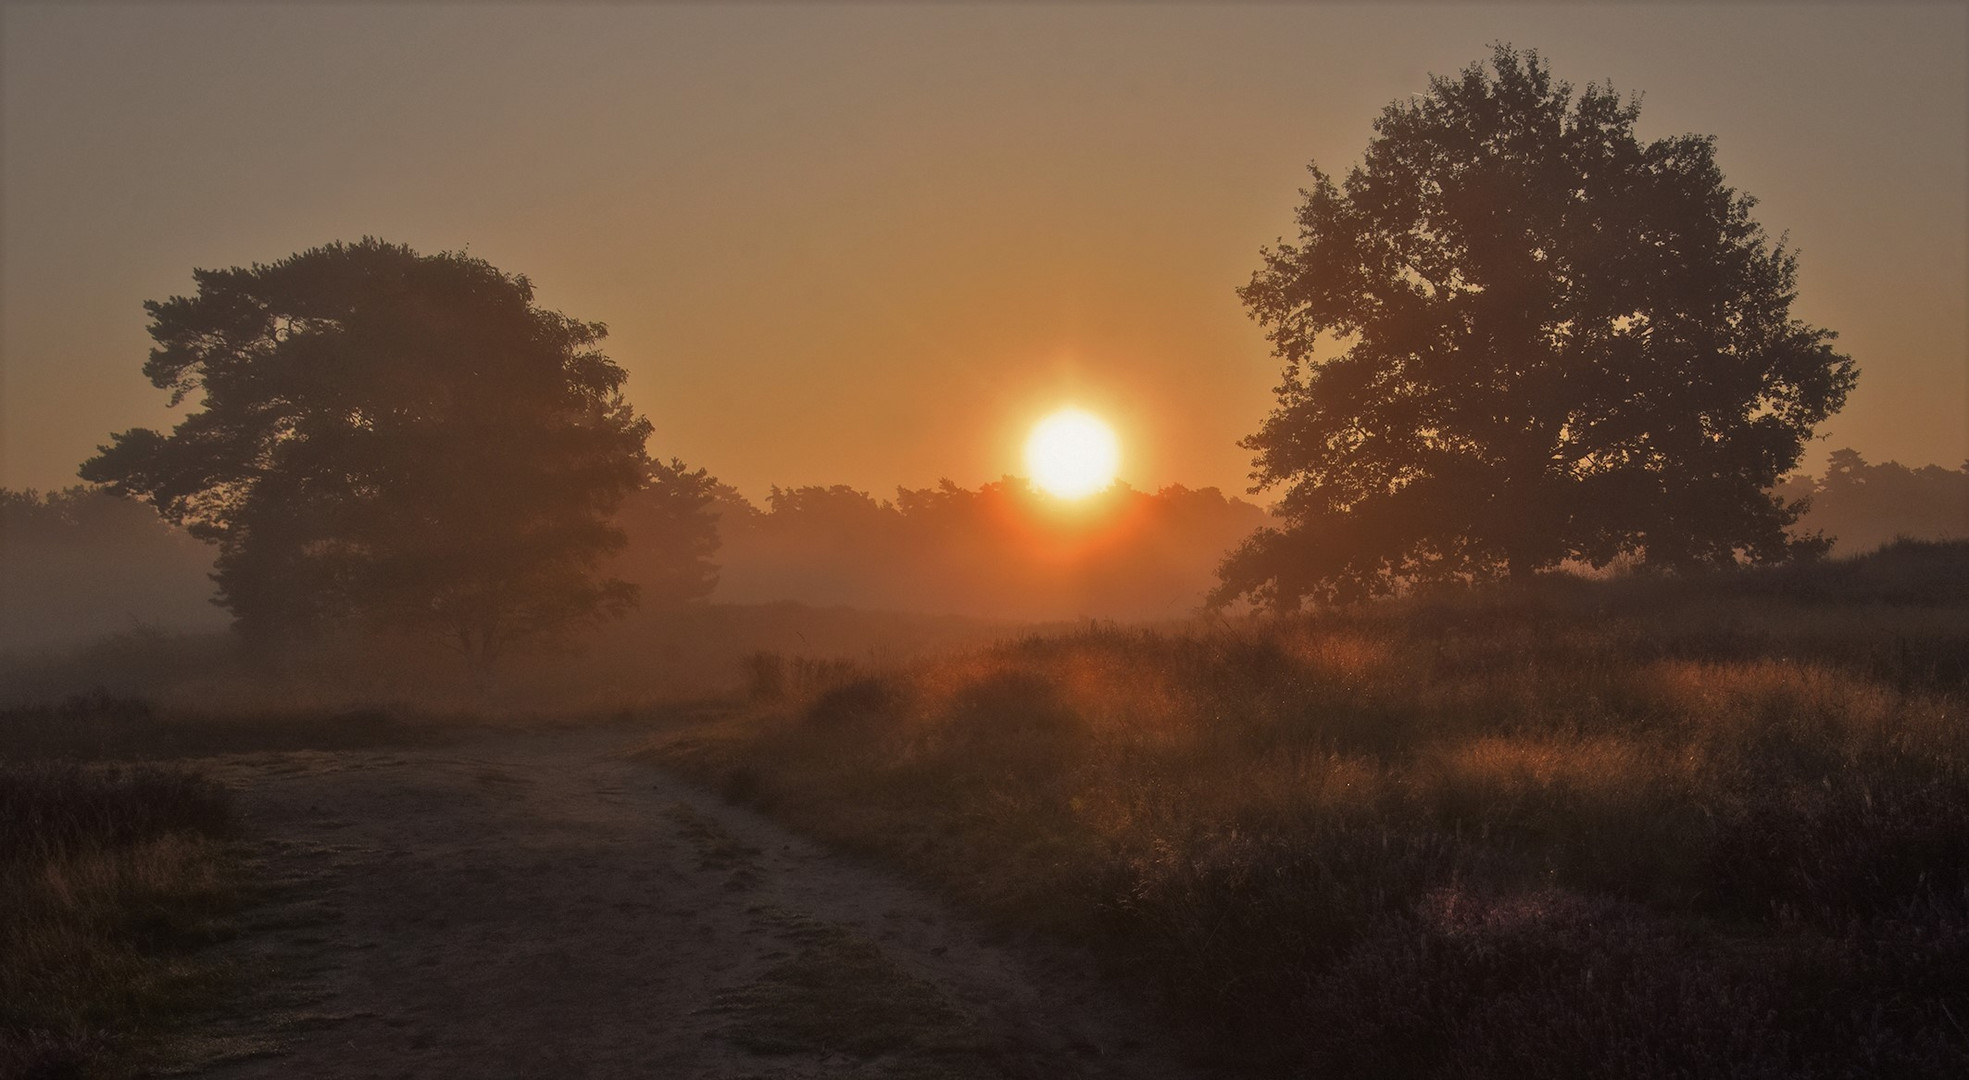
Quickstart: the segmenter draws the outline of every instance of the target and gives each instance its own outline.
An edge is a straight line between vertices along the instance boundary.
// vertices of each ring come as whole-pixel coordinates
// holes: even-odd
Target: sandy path
[[[993,943],[919,892],[622,756],[638,732],[620,727],[479,735],[434,749],[244,755],[210,763],[240,791],[260,870],[274,885],[271,898],[245,915],[245,932],[231,948],[258,988],[211,1032],[212,1077],[1149,1077],[1178,1075],[1164,1046],[1069,959]]]

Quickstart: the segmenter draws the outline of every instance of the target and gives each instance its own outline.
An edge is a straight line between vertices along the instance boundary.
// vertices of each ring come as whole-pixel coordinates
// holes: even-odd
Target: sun
[[[1120,459],[1119,443],[1111,427],[1097,416],[1078,409],[1068,408],[1055,412],[1036,425],[1026,443],[1024,460],[1033,480],[1043,490],[1061,499],[1078,499],[1105,489],[1114,482]]]

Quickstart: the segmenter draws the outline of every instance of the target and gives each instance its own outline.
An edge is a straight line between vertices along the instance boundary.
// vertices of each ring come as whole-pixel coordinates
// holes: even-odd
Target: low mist
[[[148,504],[77,487],[50,493],[0,491],[0,651],[71,645],[112,634],[142,629],[193,632],[222,630],[229,621],[226,613],[211,603],[213,549],[163,521]]]
[[[507,695],[563,704],[711,693],[734,684],[752,652],[887,661],[989,641],[1037,624],[1079,620],[1158,621],[1194,615],[1225,552],[1269,520],[1260,507],[1210,488],[1140,492],[1122,484],[1076,503],[1057,500],[1012,477],[971,490],[948,483],[883,499],[845,486],[774,488],[761,507],[701,472],[701,494],[665,508],[660,484],[633,495],[617,514],[628,541],[607,571],[639,585],[642,602],[627,618],[528,648],[504,676]],[[13,658],[3,677],[16,697],[97,689],[151,694],[196,668],[208,696],[247,676],[225,660],[227,612],[212,603],[212,548],[160,520],[148,504],[79,487],[48,493],[0,491],[0,650]],[[1833,536],[1835,556],[1863,553],[1901,536],[1923,539],[1969,538],[1969,470],[1873,463],[1842,449],[1821,477],[1788,477],[1777,494],[1812,500],[1796,531]],[[385,649],[330,634],[311,647],[311,658],[289,673],[333,699],[388,697],[423,682],[436,694],[464,693],[430,677],[457,665],[439,644],[398,642]],[[692,582],[677,584],[677,514],[690,518],[699,555]]]
[[[919,490],[901,489],[889,501],[844,486],[773,489],[762,510],[725,488],[714,505],[720,543],[715,559],[721,569],[712,601],[742,603],[783,601],[1007,620],[1107,619],[1132,620],[1182,617],[1198,609],[1225,552],[1267,521],[1263,509],[1217,491],[1169,486],[1151,495],[1118,483],[1104,492],[1070,503],[1033,490],[1023,479],[1009,477],[972,491],[949,483]],[[638,578],[639,538],[633,532],[620,571],[632,580]]]
[[[1935,464],[1913,469],[1893,461],[1870,466],[1856,450],[1844,449],[1832,453],[1825,474],[1817,479],[1801,474],[1785,479],[1776,492],[1787,499],[1809,498],[1810,506],[1794,531],[1824,534],[1833,540],[1832,555],[1845,556],[1864,554],[1898,538],[1933,540],[1969,538],[1969,461],[1960,470],[1949,470]]]

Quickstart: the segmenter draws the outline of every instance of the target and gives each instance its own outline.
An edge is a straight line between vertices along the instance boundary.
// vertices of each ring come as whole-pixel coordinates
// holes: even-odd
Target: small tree
[[[178,403],[197,391],[203,400],[168,436],[145,428],[123,432],[81,467],[83,477],[150,500],[164,516],[219,546],[215,579],[239,629],[257,637],[304,633],[336,619],[437,630],[469,657],[482,678],[511,641],[583,618],[617,611],[634,601],[634,588],[594,573],[598,558],[622,542],[608,515],[643,480],[649,425],[622,398],[623,372],[598,347],[607,329],[536,307],[530,282],[462,254],[421,255],[406,247],[369,240],[312,249],[267,266],[194,271],[198,295],[146,303],[156,344],[143,372]]]
[[[711,560],[721,543],[717,502],[720,483],[703,468],[692,470],[674,457],[670,462],[652,462],[643,488],[623,502],[617,517],[629,540],[617,563],[623,573],[637,582],[643,601],[672,607],[709,597],[718,584],[720,567]]]
[[[1498,45],[1490,59],[1382,111],[1363,162],[1339,185],[1317,167],[1298,213],[1299,241],[1263,251],[1265,266],[1238,293],[1286,363],[1276,410],[1244,445],[1255,452],[1254,491],[1283,485],[1282,528],[1262,530],[1225,560],[1215,601],[1246,595],[1283,606],[1368,596],[1417,580],[1527,575],[1570,559],[1601,565],[1626,552],[1665,568],[1784,558],[1801,549],[1786,531],[1799,509],[1768,494],[1776,478],[1794,468],[1812,428],[1841,406],[1857,375],[1852,361],[1829,347],[1834,334],[1791,318],[1797,257],[1750,218],[1753,200],[1723,184],[1710,137],[1687,135],[1644,143],[1634,135],[1639,103],[1596,85],[1579,94],[1552,78],[1538,55]]]

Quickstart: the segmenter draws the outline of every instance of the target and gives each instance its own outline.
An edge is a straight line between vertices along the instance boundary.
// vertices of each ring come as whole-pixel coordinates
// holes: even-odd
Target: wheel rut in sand
[[[419,1077],[938,1078],[1183,1076],[1164,1043],[1071,957],[996,943],[919,891],[624,756],[641,731],[615,726],[488,733],[436,748],[239,755],[205,763],[240,791],[256,868],[270,895],[242,917],[243,934],[229,947],[252,989],[201,1037],[210,1077]]]

